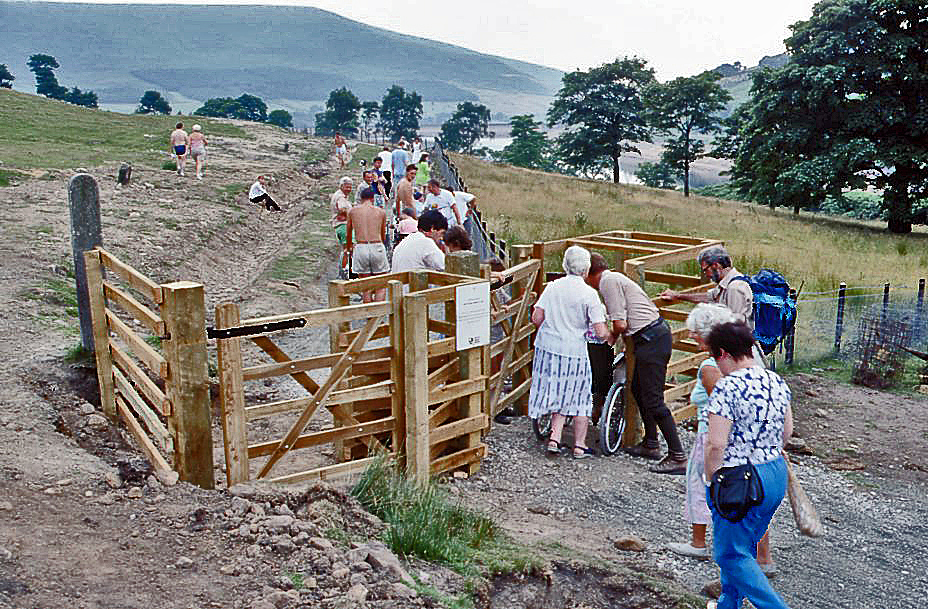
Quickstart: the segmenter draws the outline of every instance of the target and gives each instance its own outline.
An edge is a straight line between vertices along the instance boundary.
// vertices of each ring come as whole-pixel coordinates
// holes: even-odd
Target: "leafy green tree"
[[[544,170],[548,170],[552,168],[549,156],[551,145],[546,135],[538,129],[543,123],[535,122],[533,114],[512,116],[510,120],[510,135],[513,141],[503,149],[498,155],[499,160],[515,166]]]
[[[654,188],[667,189],[676,189],[676,183],[675,171],[673,167],[663,162],[655,163],[646,162],[640,164],[634,175],[646,186]]]
[[[693,162],[706,155],[705,144],[697,135],[718,133],[721,129],[721,120],[718,113],[722,111],[731,97],[718,83],[720,76],[716,71],[707,71],[697,76],[677,78],[667,83],[650,85],[645,91],[644,98],[648,119],[657,132],[670,137],[665,146],[662,162],[670,166],[683,178],[684,196],[689,196],[689,169]]]
[[[192,113],[195,115],[219,118],[230,118],[242,112],[242,110],[237,100],[229,96],[224,98],[211,98],[206,100],[202,106]]]
[[[651,141],[650,128],[646,120],[642,94],[643,90],[654,82],[654,72],[643,59],[626,57],[587,71],[576,71],[563,75],[562,86],[546,116],[549,127],[562,122],[568,129],[557,139],[557,163],[582,174],[593,175],[610,171],[617,184],[620,178],[619,159],[623,152],[641,152],[632,143]]]
[[[81,91],[78,87],[73,87],[70,91],[66,93],[64,100],[75,105],[92,108],[98,108],[98,99],[96,94],[92,91]]]
[[[288,111],[282,109],[278,109],[269,113],[267,121],[270,124],[285,128],[293,127],[292,116]]]
[[[382,132],[393,141],[397,141],[402,137],[411,138],[415,137],[419,129],[419,123],[423,110],[421,96],[415,92],[407,93],[403,87],[394,84],[386,93],[381,103],[380,110],[380,120],[379,125]]]
[[[472,154],[474,145],[480,138],[485,137],[489,134],[488,130],[491,113],[487,107],[481,104],[476,104],[469,102],[458,103],[456,111],[452,114],[451,118],[442,125],[440,133],[440,138],[443,146],[449,150]]]
[[[36,93],[53,99],[64,100],[68,92],[67,88],[60,85],[55,76],[53,70],[60,67],[56,59],[52,56],[44,54],[32,54],[27,64],[36,77]]]
[[[869,187],[882,193],[890,232],[910,233],[914,217],[913,203],[928,194],[928,69],[928,28],[922,27],[927,16],[924,2],[913,0],[824,0],[816,4],[810,19],[792,24],[792,35],[785,41],[791,62],[778,70],[761,72],[754,77],[749,122],[740,130],[737,156],[732,171],[735,181],[755,199],[774,205],[797,201],[809,206],[843,190]]]
[[[368,101],[361,104],[361,122],[363,129],[366,134],[371,134],[376,125],[379,114],[379,103],[375,101]]]
[[[231,118],[253,121],[254,122],[267,122],[267,106],[263,100],[259,97],[243,93],[240,97],[235,100],[239,107]]]
[[[7,64],[0,64],[0,88],[5,88],[12,89],[12,83],[15,79],[15,77],[8,69]]]
[[[134,113],[141,114],[170,114],[172,109],[168,102],[162,96],[159,92],[152,90],[147,90],[140,99],[138,107]]]
[[[339,131],[344,135],[356,135],[358,128],[358,114],[361,107],[361,102],[349,89],[343,87],[330,92],[325,111],[316,115],[315,131],[317,135],[331,135]]]

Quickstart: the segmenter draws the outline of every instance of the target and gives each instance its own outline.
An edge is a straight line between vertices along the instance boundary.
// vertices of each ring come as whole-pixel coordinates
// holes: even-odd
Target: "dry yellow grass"
[[[683,197],[683,193],[580,179],[488,163],[457,154],[452,157],[492,229],[512,243],[529,243],[610,230],[642,230],[725,240],[739,269],[749,273],[763,267],[779,269],[795,287],[805,280],[804,292],[835,289],[842,280],[851,286],[874,285],[889,281],[895,286],[914,286],[928,271],[928,235],[923,230],[904,237],[887,234],[882,224],[844,221],[804,213],[797,217],[786,211],[773,212],[766,207],[697,196]],[[694,272],[697,268],[692,264],[679,269]]]

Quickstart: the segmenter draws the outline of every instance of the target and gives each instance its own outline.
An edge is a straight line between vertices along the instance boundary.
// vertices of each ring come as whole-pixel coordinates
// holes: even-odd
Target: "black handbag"
[[[713,475],[710,487],[710,497],[716,509],[723,518],[732,522],[738,522],[744,518],[750,508],[761,504],[764,499],[764,490],[756,468],[750,462],[743,465],[718,469]]]

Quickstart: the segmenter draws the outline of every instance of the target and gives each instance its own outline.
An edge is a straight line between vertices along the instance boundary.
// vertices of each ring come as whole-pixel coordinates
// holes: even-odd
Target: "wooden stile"
[[[162,378],[168,378],[169,365],[167,360],[133,331],[127,324],[120,319],[111,311],[106,309],[105,316],[109,329],[119,337],[140,361],[154,373]]]
[[[165,394],[133,360],[115,344],[110,343],[110,350],[113,362],[118,368],[159,412],[163,416],[168,417],[173,414],[173,408]]]
[[[100,255],[100,261],[104,267],[119,276],[131,286],[151,300],[155,304],[162,304],[163,300],[163,296],[162,287],[152,281],[129,265],[122,262],[102,247],[96,248]]]
[[[250,476],[242,366],[241,338],[235,337],[217,341],[217,356],[220,385],[221,420],[223,434],[227,485],[231,486],[249,480]],[[241,321],[238,306],[234,303],[222,303],[216,307],[216,328],[221,329],[238,326]]]
[[[150,309],[139,302],[129,294],[121,290],[107,281],[103,281],[104,293],[107,299],[112,300],[129,313],[140,322],[154,334],[159,337],[165,337],[166,331],[165,325],[162,319]]]
[[[102,407],[105,414],[111,418],[117,416],[117,406],[115,400],[112,357],[109,347],[110,343],[106,314],[106,305],[104,293],[102,286],[103,280],[101,262],[101,253],[99,249],[84,252],[84,258],[87,277],[88,291],[92,320],[96,367]]]

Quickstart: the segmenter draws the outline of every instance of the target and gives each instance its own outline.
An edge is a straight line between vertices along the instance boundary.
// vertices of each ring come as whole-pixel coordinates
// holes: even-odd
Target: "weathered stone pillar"
[[[85,349],[94,350],[93,330],[84,257],[84,252],[102,244],[101,218],[98,186],[93,177],[84,173],[73,176],[69,181],[68,192],[73,261],[82,343]]]

